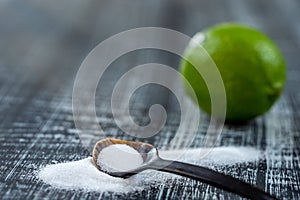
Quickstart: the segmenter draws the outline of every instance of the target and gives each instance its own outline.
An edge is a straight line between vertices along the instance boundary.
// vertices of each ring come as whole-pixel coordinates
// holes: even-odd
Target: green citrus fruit
[[[281,53],[274,43],[265,35],[259,31],[243,25],[231,23],[224,23],[207,29],[195,35],[193,38],[197,37],[198,45],[190,43],[186,49],[181,64],[181,72],[190,83],[196,94],[199,106],[205,111],[210,114],[211,108],[210,96],[205,81],[196,69],[206,68],[205,63],[208,62],[205,57],[200,56],[204,48],[216,64],[224,83],[227,101],[226,121],[244,121],[249,120],[268,111],[280,95],[284,87],[286,72],[284,59]]]

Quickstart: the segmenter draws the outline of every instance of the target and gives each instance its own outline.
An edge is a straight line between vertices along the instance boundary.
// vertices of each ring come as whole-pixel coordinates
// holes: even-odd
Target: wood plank
[[[35,174],[39,168],[48,164],[76,160],[89,156],[90,154],[81,142],[74,125],[72,113],[71,95],[75,74],[85,56],[97,43],[118,32],[132,28],[146,26],[159,26],[175,29],[191,36],[203,28],[222,21],[232,20],[250,24],[261,29],[273,38],[279,45],[287,59],[288,75],[286,90],[277,104],[265,115],[249,123],[241,125],[226,124],[216,146],[250,146],[265,151],[264,158],[254,163],[241,164],[231,167],[214,166],[215,169],[253,184],[283,199],[300,199],[299,161],[300,135],[299,107],[300,97],[297,87],[300,75],[298,54],[300,33],[297,19],[299,18],[299,2],[295,0],[288,0],[284,2],[277,0],[271,3],[257,0],[234,0],[226,1],[218,0],[206,1],[147,1],[133,0],[129,3],[121,0],[105,1],[73,1],[66,0],[58,2],[49,2],[31,1],[27,3],[15,1],[5,1],[0,3],[0,146],[0,195],[2,199],[80,199],[106,199],[240,199],[240,197],[202,183],[187,179],[168,179],[162,184],[138,193],[134,192],[124,195],[120,194],[64,190],[56,189],[38,180]],[[116,80],[129,69],[137,65],[150,62],[162,63],[178,69],[179,58],[168,53],[154,50],[141,50],[124,55],[114,62],[101,82],[97,95],[97,114],[105,132],[104,137],[132,138],[125,134],[121,134],[113,119],[109,105],[111,92]],[[167,109],[168,119],[162,135],[158,135],[147,140],[160,148],[165,147],[177,130],[180,118],[175,97],[163,87],[147,86],[138,91],[134,96],[131,106],[133,116],[141,123],[147,122],[148,107],[154,103],[160,103]],[[208,123],[208,117],[203,114],[199,133],[194,140],[192,147],[200,147],[204,138]],[[91,145],[99,138],[91,137]],[[91,126],[91,133],[98,131]],[[183,136],[179,143],[185,141]]]

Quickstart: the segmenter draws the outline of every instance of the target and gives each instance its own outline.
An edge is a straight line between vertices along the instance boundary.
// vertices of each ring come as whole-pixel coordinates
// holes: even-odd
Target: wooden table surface
[[[0,153],[0,199],[99,199],[103,198],[120,199],[239,199],[240,197],[205,184],[187,179],[175,180],[171,187],[163,184],[141,192],[133,192],[125,196],[120,194],[63,190],[53,188],[37,179],[36,171],[47,164],[77,160],[89,156],[89,152],[81,142],[74,124],[72,110],[72,91],[75,75],[83,59],[98,43],[115,34],[128,29],[147,26],[163,27],[173,29],[191,36],[200,30],[219,22],[232,21],[248,24],[262,30],[278,44],[286,59],[288,72],[286,88],[281,98],[267,114],[243,125],[226,125],[216,146],[249,146],[264,151],[264,157],[255,163],[218,168],[215,169],[255,185],[282,199],[300,199],[300,95],[299,91],[300,61],[299,57],[300,37],[300,2],[296,0],[275,0],[271,1],[251,0],[213,0],[209,1],[175,0],[171,1],[161,0],[118,0],[96,1],[88,0],[30,1],[5,0],[0,2]],[[129,138],[121,132],[113,120],[109,105],[111,92],[115,81],[127,70],[136,65],[152,62],[162,63],[178,69],[179,58],[169,53],[149,49],[128,53],[115,61],[100,84],[97,94],[97,114],[107,137]],[[136,94],[131,106],[133,116],[139,121],[147,120],[147,108],[154,103],[162,104],[167,110],[168,114],[167,124],[159,134],[148,141],[160,147],[171,139],[172,135],[163,133],[175,133],[180,119],[175,98],[167,89],[154,85],[142,87]],[[193,147],[199,147],[207,126],[207,120],[203,120],[198,135],[194,140]]]

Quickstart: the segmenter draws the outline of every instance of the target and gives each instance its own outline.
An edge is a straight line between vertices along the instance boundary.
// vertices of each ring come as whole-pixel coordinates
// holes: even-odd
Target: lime
[[[249,120],[268,111],[280,95],[284,87],[286,72],[284,59],[281,53],[274,43],[265,35],[259,31],[249,27],[240,24],[230,23],[225,23],[214,26],[196,34],[191,41],[198,41],[198,44],[191,42],[186,49],[181,64],[181,72],[190,83],[197,97],[197,102],[204,111],[211,114],[211,105],[210,96],[205,82],[203,78],[196,69],[200,70],[206,68],[207,58],[200,55],[204,48],[216,65],[220,73],[224,83],[227,101],[227,105],[226,120],[235,122]],[[187,91],[188,95],[191,92]]]

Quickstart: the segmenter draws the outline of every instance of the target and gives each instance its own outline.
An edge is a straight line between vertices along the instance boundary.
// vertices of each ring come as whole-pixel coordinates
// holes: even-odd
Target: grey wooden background
[[[80,141],[72,119],[71,100],[72,87],[76,72],[87,53],[100,42],[118,32],[137,27],[148,26],[156,26],[174,29],[191,36],[201,29],[219,22],[230,21],[242,22],[254,26],[268,34],[280,47],[287,61],[288,73],[286,89],[282,97],[269,113],[246,124],[238,125],[226,125],[217,146],[249,146],[264,150],[265,156],[259,162],[215,169],[253,184],[283,199],[300,199],[300,135],[299,88],[300,62],[299,58],[300,36],[300,2],[296,0],[274,0],[270,1],[252,0],[213,0],[209,1],[175,0],[118,0],[96,1],[91,0],[29,1],[3,0],[0,4],[0,152],[0,199],[40,199],[44,198],[55,199],[98,199],[103,198],[122,199],[239,199],[240,197],[202,183],[187,179],[175,181],[170,188],[162,185],[140,193],[131,193],[126,196],[115,194],[54,189],[38,180],[35,175],[36,170],[47,164],[77,160],[90,155]],[[179,59],[174,55],[154,50],[142,50],[129,53],[115,61],[100,84],[97,94],[97,114],[108,137],[128,138],[125,134],[121,134],[112,117],[109,102],[112,87],[115,81],[125,71],[139,64],[151,62],[158,62],[177,68]],[[139,123],[147,122],[147,110],[152,103],[159,103],[165,106],[168,112],[168,121],[162,132],[175,133],[179,121],[178,104],[174,96],[164,88],[152,85],[141,89],[136,93],[131,107],[132,113]],[[172,134],[154,136],[148,141],[160,147],[173,136]],[[207,127],[205,117],[193,146],[198,147]]]

